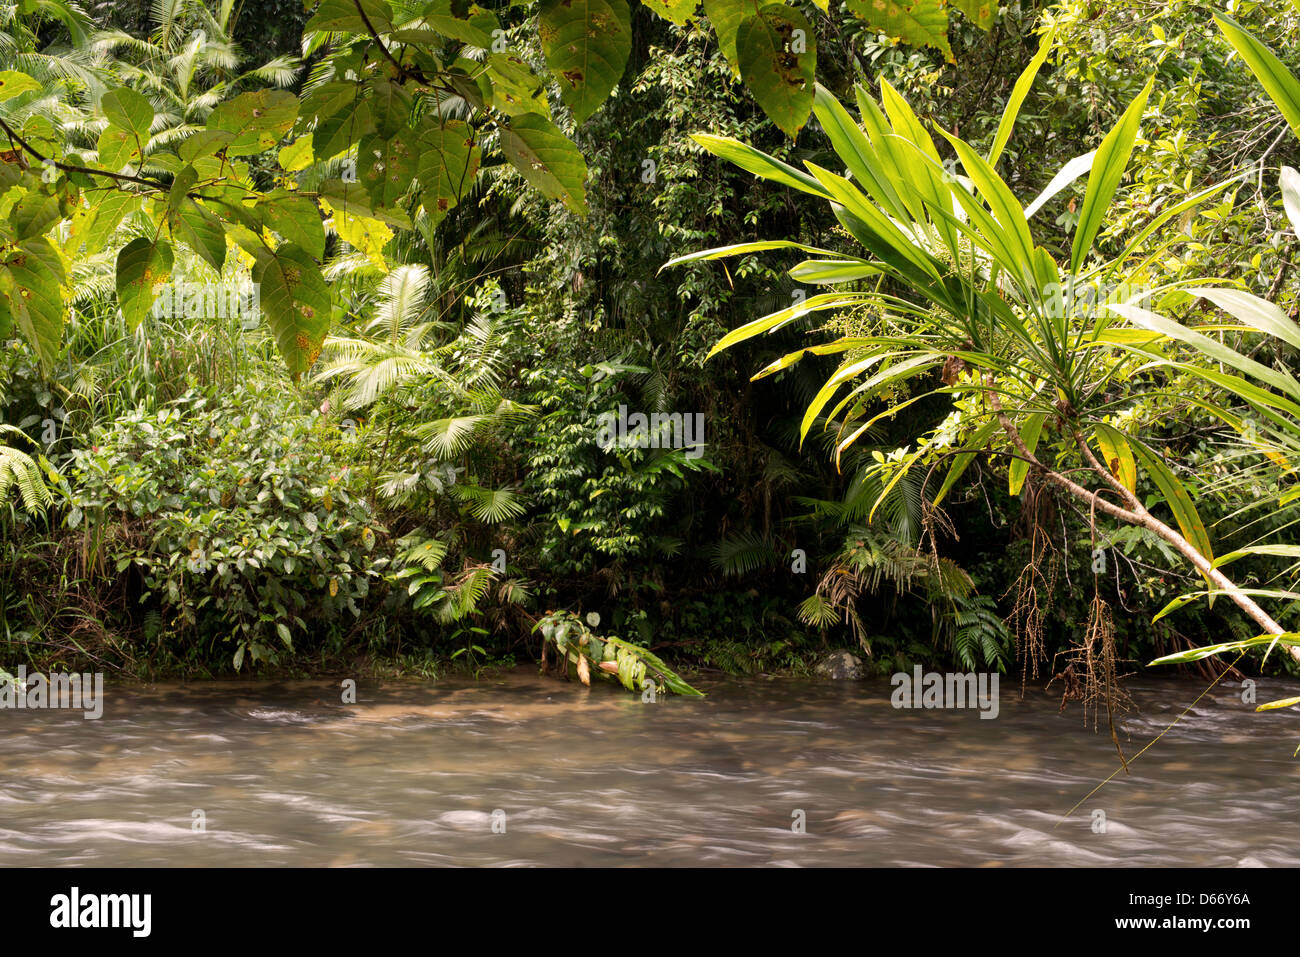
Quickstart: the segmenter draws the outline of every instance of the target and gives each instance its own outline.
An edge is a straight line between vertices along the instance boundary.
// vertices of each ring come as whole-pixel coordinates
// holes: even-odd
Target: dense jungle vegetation
[[[1300,215],[1300,6],[1289,1],[1008,3],[521,0],[167,0],[88,3],[0,1],[0,430],[0,637],[5,665],[104,667],[142,675],[392,668],[414,673],[538,659],[557,622],[617,637],[679,666],[801,672],[829,649],[851,648],[881,674],[923,665],[1059,676],[1067,693],[1085,694],[1164,655],[1222,667],[1193,649],[1224,643],[1251,650],[1254,671],[1274,637],[1295,647],[1300,420],[1297,230]],[[600,442],[611,419],[655,414],[703,424],[703,448],[678,441]],[[1275,651],[1262,667],[1297,669]]]

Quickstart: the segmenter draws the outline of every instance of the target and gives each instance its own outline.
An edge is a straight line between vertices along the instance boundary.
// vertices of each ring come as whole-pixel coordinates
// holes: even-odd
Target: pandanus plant
[[[1049,32],[1032,62],[1018,79],[987,154],[942,129],[938,145],[902,96],[882,80],[880,101],[857,89],[858,120],[820,84],[815,91],[814,113],[845,170],[837,172],[807,161],[800,170],[731,138],[701,134],[694,137],[705,149],[751,173],[830,203],[837,220],[862,248],[856,255],[787,241],[750,242],[683,255],[666,266],[777,249],[797,249],[812,256],[789,271],[794,279],[831,288],[729,332],[713,347],[713,355],[817,312],[856,313],[861,330],[787,354],[756,373],[755,380],[782,371],[809,355],[843,357],[802,418],[802,437],[817,423],[836,425],[839,454],[879,420],[937,393],[952,397],[949,420],[910,447],[878,459],[886,493],[912,469],[947,470],[933,501],[940,502],[979,453],[1009,461],[1009,491],[1020,494],[1030,473],[1080,502],[1087,510],[1147,529],[1170,545],[1205,578],[1208,595],[1225,594],[1266,634],[1262,641],[1280,641],[1300,661],[1300,636],[1286,632],[1256,601],[1260,596],[1225,577],[1185,480],[1139,432],[1143,403],[1161,398],[1192,403],[1238,428],[1241,420],[1217,403],[1150,384],[1152,358],[1171,361],[1170,346],[1186,342],[1225,362],[1223,343],[1140,309],[1138,302],[1175,303],[1198,293],[1183,282],[1149,286],[1154,254],[1146,247],[1157,231],[1234,185],[1236,177],[1188,196],[1153,215],[1114,258],[1101,258],[1096,242],[1133,150],[1152,83],[1148,82],[1096,149],[1069,162],[1035,200],[1023,206],[997,169],[1022,104],[1050,48]],[[1052,197],[1086,173],[1087,182],[1067,258],[1036,243],[1030,220]],[[1285,318],[1242,309],[1237,317],[1256,331],[1300,338],[1300,328]],[[1172,517],[1169,522],[1137,496],[1139,469],[1152,479]],[[869,418],[872,403],[908,384],[919,389],[910,399],[887,401],[885,411]],[[1251,366],[1265,382],[1289,394],[1294,379]],[[1240,397],[1246,387],[1205,374]],[[939,146],[953,153],[945,165]]]

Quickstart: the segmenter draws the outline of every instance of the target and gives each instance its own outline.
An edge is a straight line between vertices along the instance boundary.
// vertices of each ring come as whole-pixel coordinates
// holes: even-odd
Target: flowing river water
[[[1296,866],[1300,861],[1297,839],[1300,725],[1295,710],[1257,715],[1234,685],[1216,687],[1151,750],[1062,822],[1065,812],[1118,766],[1110,734],[1085,725],[1077,703],[1061,714],[1059,694],[1004,682],[997,719],[981,719],[977,710],[894,709],[889,682],[823,682],[770,678],[699,680],[706,699],[664,698],[652,704],[601,681],[591,690],[521,668],[480,678],[360,683],[356,704],[342,704],[339,681],[107,685],[102,719],[86,720],[76,711],[0,710],[0,866],[77,864],[102,866],[631,865]],[[1198,696],[1203,685],[1166,680],[1129,685],[1140,711],[1122,718],[1120,737],[1130,757]],[[1259,701],[1300,693],[1293,683],[1259,681]]]

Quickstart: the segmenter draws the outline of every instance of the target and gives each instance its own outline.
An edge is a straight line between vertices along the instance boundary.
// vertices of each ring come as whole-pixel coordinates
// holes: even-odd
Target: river
[[[1061,816],[1118,766],[1110,734],[1087,727],[1076,704],[1061,714],[1059,694],[1004,681],[997,719],[981,719],[977,710],[895,710],[888,681],[854,683],[765,678],[699,680],[706,699],[665,698],[650,704],[604,682],[587,689],[521,668],[468,680],[360,682],[356,704],[343,704],[339,681],[109,684],[99,721],[72,711],[0,710],[0,865],[211,866],[521,865],[1296,866],[1300,727],[1295,710],[1256,715],[1235,686],[1219,686],[1135,764],[1063,820]],[[1128,685],[1141,710],[1120,721],[1126,754],[1137,752],[1202,691],[1194,681],[1145,681]],[[1300,693],[1292,682],[1260,681],[1259,701]]]

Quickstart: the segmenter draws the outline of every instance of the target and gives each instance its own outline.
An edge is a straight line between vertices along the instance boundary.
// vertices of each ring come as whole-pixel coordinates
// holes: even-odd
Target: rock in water
[[[866,677],[866,670],[861,659],[847,651],[839,651],[829,655],[818,663],[815,667],[814,672],[817,676],[837,680],[860,680]]]

